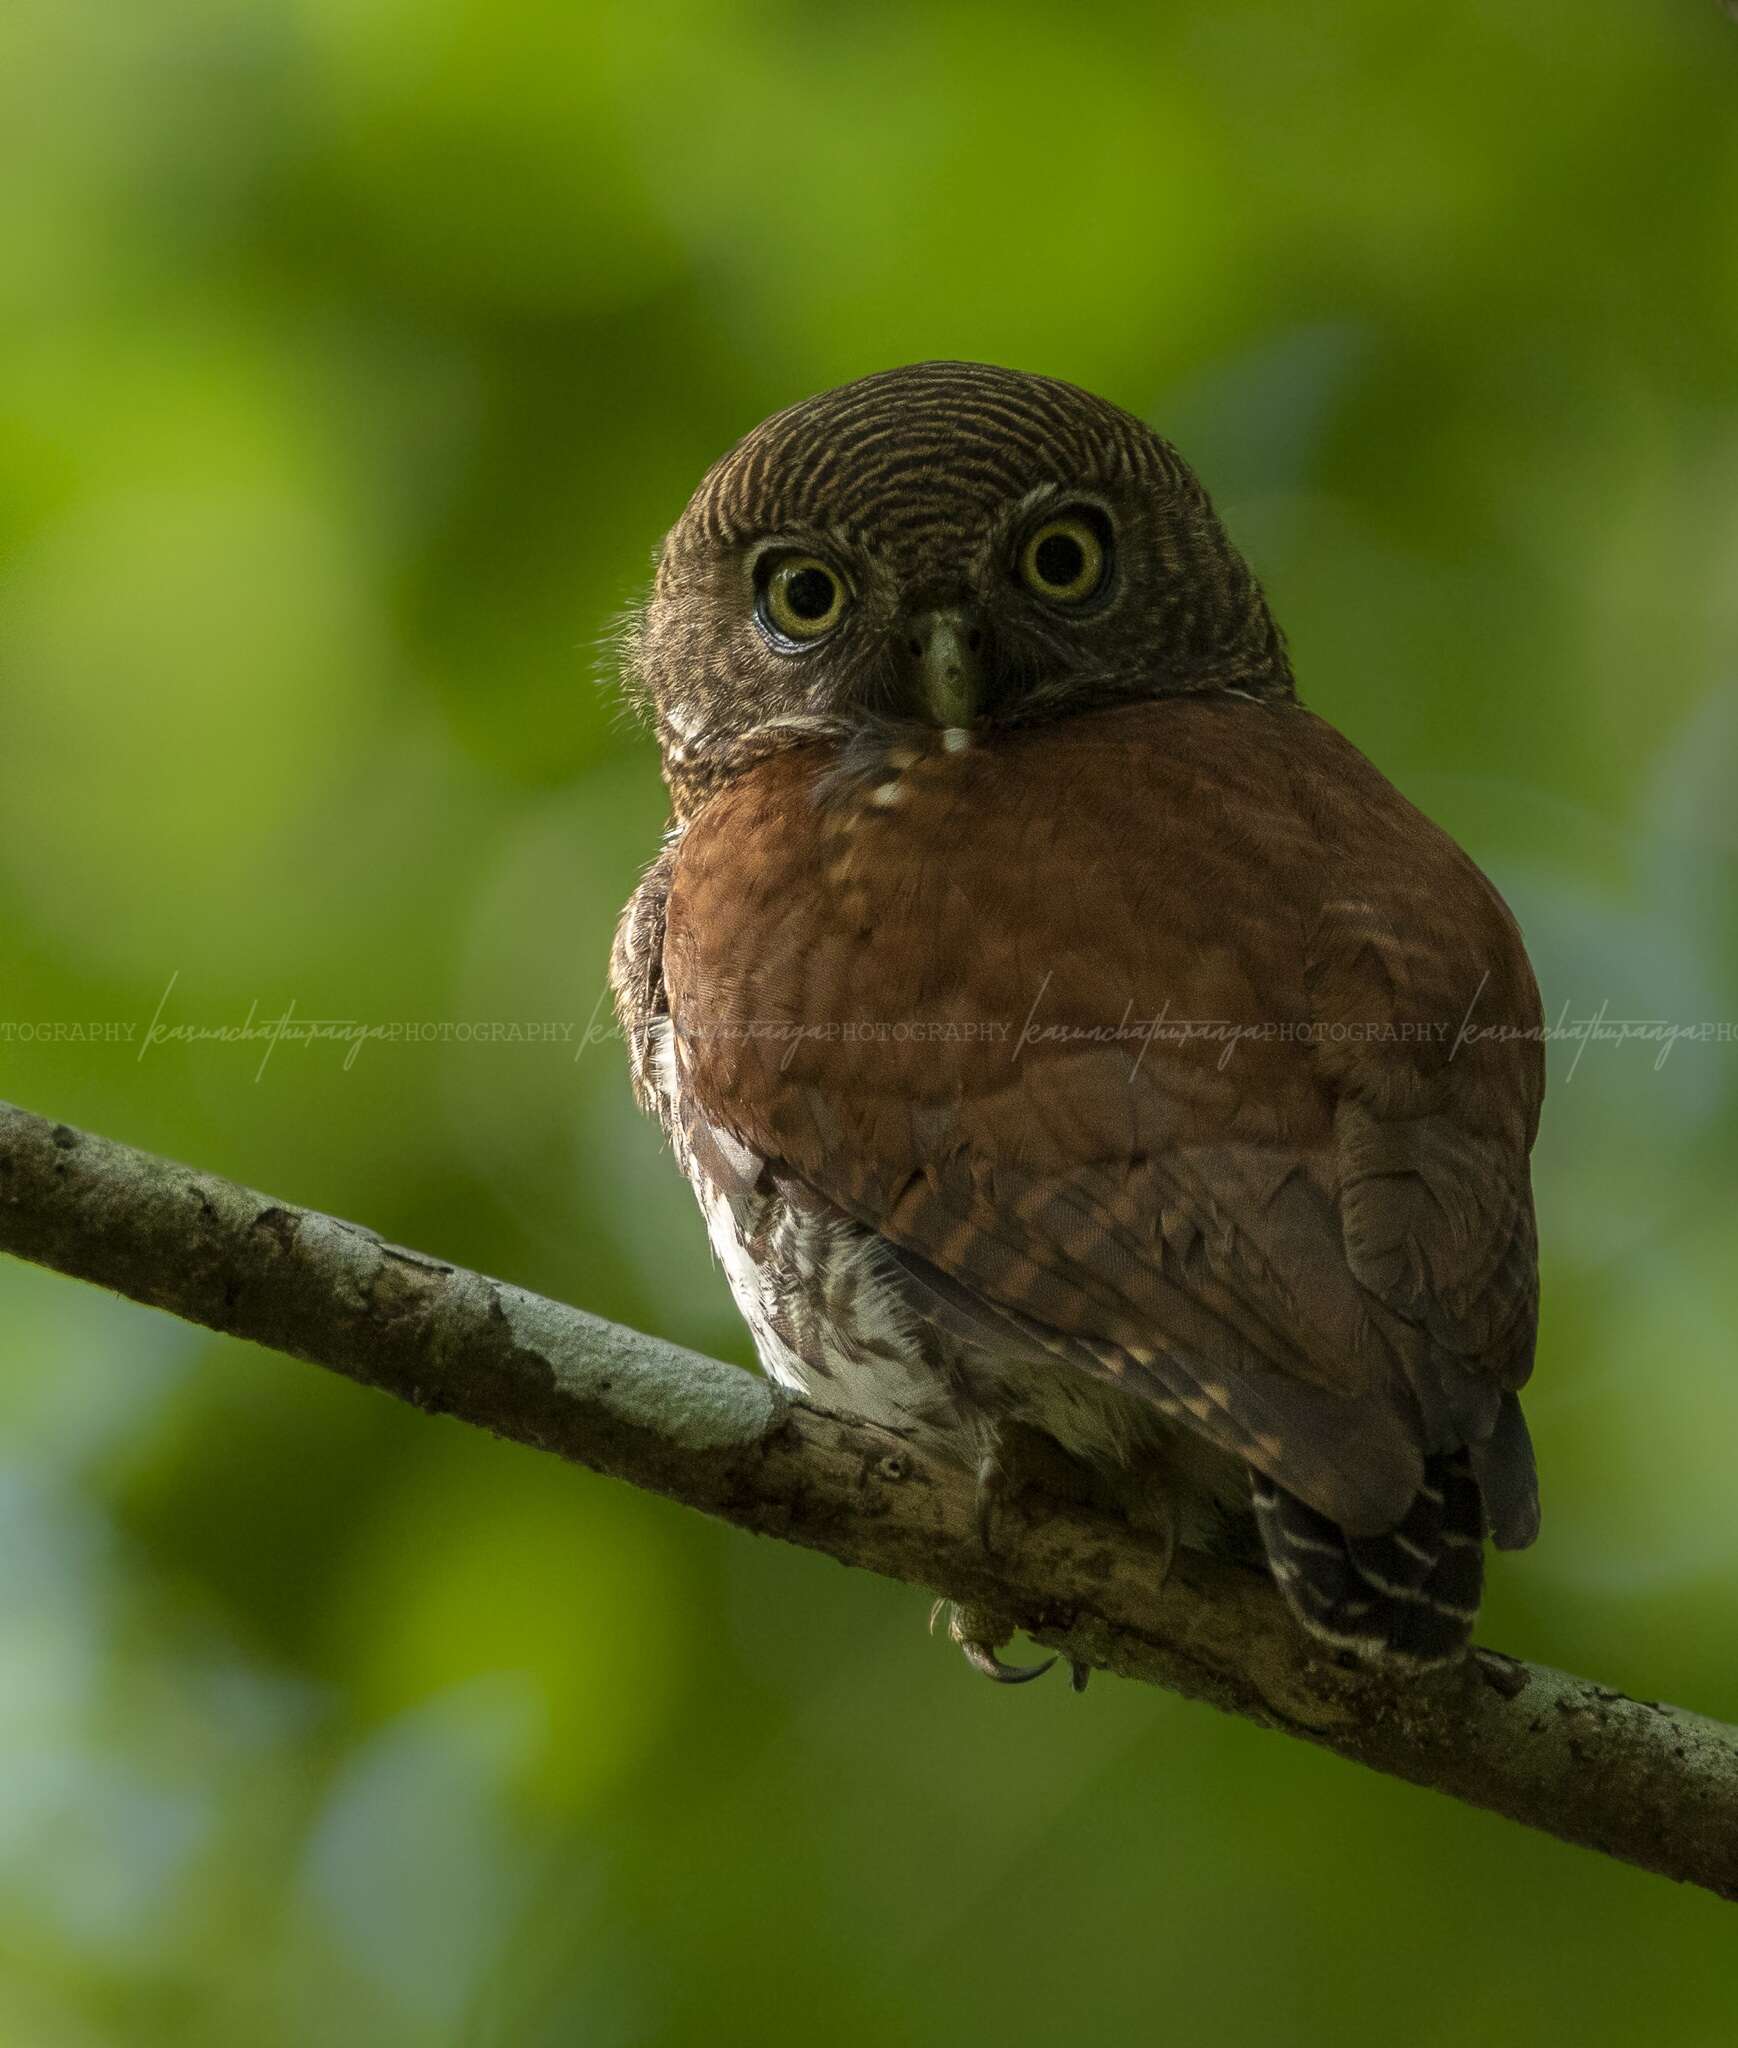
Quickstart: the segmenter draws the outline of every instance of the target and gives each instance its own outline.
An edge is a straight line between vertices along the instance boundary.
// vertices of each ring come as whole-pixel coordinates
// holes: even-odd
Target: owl
[[[627,666],[656,730],[674,821],[619,927],[611,974],[639,1098],[667,1132],[767,1374],[810,1403],[865,1418],[974,1474],[987,1541],[1004,1513],[1059,1491],[1158,1536],[1265,1564],[1304,1631],[1360,1659],[1416,1670],[1460,1657],[1480,1606],[1485,1542],[1524,1547],[1539,1527],[1534,1456],[1517,1397],[1534,1356],[1538,1263],[1528,1164],[1543,1091],[1539,997],[1515,921],[1478,867],[1297,696],[1284,642],[1260,588],[1177,450],[1135,417],[1062,381],[945,361],[878,373],[779,412],[712,467],[663,545],[650,598],[627,634]],[[990,1676],[1020,1679],[982,1619],[955,1613],[954,1637]]]

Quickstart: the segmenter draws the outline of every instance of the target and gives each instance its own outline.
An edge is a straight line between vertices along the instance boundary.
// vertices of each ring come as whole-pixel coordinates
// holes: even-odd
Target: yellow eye
[[[1080,515],[1067,515],[1048,520],[1034,529],[1023,544],[1019,559],[1020,574],[1029,589],[1046,600],[1064,605],[1081,603],[1098,592],[1106,569],[1106,549],[1095,526]]]
[[[847,605],[847,591],[838,574],[814,556],[795,555],[784,558],[775,565],[765,583],[761,599],[764,619],[774,632],[788,640],[804,642],[815,640],[836,626]]]

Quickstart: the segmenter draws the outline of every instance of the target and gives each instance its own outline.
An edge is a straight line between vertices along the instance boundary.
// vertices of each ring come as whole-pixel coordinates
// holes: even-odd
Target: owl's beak
[[[978,612],[970,606],[928,611],[911,618],[907,631],[907,647],[915,660],[917,688],[923,716],[940,727],[959,727],[971,724],[979,712],[983,691],[983,631]]]

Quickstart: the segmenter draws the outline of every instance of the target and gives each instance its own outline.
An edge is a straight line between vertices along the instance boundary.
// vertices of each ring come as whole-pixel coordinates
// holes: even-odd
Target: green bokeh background
[[[1152,418],[1194,458],[1271,589],[1306,695],[1476,852],[1517,905],[1554,1015],[1738,1020],[1738,122],[1738,25],[1708,4],[1192,0],[1180,5],[584,6],[563,0],[10,0],[0,15],[0,1093],[741,1361],[749,1355],[686,1192],[630,1104],[619,1046],[459,1045],[139,1045],[149,1020],[210,1029],[248,1017],[586,1024],[601,994],[609,931],[664,818],[652,753],[606,684],[608,631],[703,466],[764,413],[812,390],[911,357],[976,356],[1071,377]],[[1560,2027],[1585,2044],[1729,2044],[1738,1992],[1731,1909],[1139,1688],[991,1690],[922,1633],[922,1599],[10,1263],[0,1280],[0,2043],[23,2047],[968,2041],[1505,2044]],[[1719,1045],[1560,1045],[1538,1157],[1548,1305],[1532,1418],[1546,1479],[1544,1538],[1495,1568],[1488,1636],[1619,1685],[1738,1719],[1738,1038]],[[131,1023],[131,1045],[56,1044],[26,1026]]]

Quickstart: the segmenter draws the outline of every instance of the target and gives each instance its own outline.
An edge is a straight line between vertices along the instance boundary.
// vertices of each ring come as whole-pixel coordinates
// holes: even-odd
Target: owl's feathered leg
[[[985,1552],[992,1553],[998,1548],[998,1534],[1013,1514],[1026,1493],[1085,1505],[1093,1499],[1090,1476],[1040,1428],[1015,1417],[977,1417],[973,1434],[977,1452],[974,1473],[976,1487],[975,1524]]]
[[[974,1522],[981,1546],[987,1554],[995,1552],[998,1523],[1024,1488],[1026,1481],[1026,1462],[1015,1429],[1005,1424],[989,1433],[978,1456],[975,1472]]]
[[[1131,1526],[1156,1539],[1162,1546],[1162,1556],[1157,1569],[1157,1584],[1162,1588],[1170,1576],[1180,1539],[1180,1520],[1176,1498],[1168,1483],[1142,1488],[1125,1506]]]

